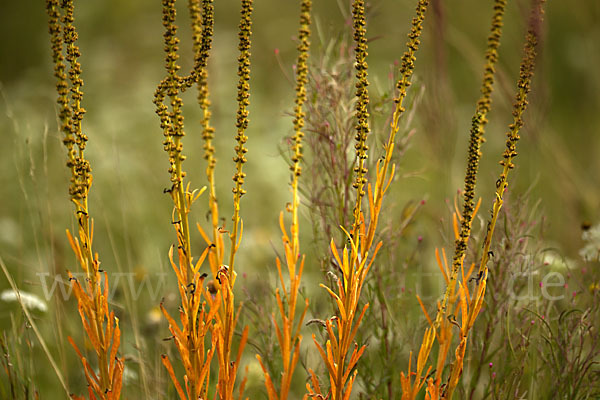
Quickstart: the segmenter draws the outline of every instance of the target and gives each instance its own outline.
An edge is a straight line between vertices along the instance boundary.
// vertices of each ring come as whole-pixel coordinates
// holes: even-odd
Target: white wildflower
[[[129,384],[134,383],[138,381],[138,373],[134,370],[126,366],[125,365],[123,372],[123,382],[127,384]]]
[[[587,243],[585,245],[579,252],[580,256],[587,262],[600,261],[600,224],[598,224],[583,232],[582,237],[583,241]]]
[[[21,291],[19,292],[22,303],[25,307],[31,310],[36,309],[42,312],[46,312],[48,308],[46,303],[37,296],[33,294]],[[18,302],[18,296],[16,292],[12,290],[4,290],[0,295],[0,300],[7,302]]]

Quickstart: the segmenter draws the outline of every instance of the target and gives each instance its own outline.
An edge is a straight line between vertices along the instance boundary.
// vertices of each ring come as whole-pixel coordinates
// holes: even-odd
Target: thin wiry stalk
[[[51,354],[45,341],[39,330],[35,321],[32,317],[27,307],[22,300],[20,292],[17,286],[9,272],[2,258],[0,256],[0,267],[13,291],[17,294],[17,299],[28,322],[33,330],[35,335],[38,339],[42,348],[50,363],[57,377],[68,397],[70,393],[65,380],[58,365]],[[8,376],[9,382],[11,382],[11,398],[17,398],[14,387],[14,380],[11,376],[11,369],[14,368],[8,356],[8,352],[4,338],[0,338],[0,343],[2,347],[4,361],[3,365],[5,372]]]

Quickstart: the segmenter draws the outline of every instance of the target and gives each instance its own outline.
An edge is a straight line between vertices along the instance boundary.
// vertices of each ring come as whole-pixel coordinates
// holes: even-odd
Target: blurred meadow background
[[[162,191],[169,186],[168,163],[162,144],[163,137],[152,102],[154,90],[165,74],[160,1],[140,0],[100,2],[77,2],[75,14],[80,46],[85,110],[84,129],[89,138],[87,156],[92,165],[94,179],[90,195],[90,209],[95,221],[95,250],[101,255],[102,267],[113,273],[111,305],[120,317],[123,334],[121,353],[126,357],[125,398],[176,398],[158,355],[172,351],[167,324],[157,307],[162,299],[175,305],[176,285],[166,254],[175,240],[171,223],[172,200]],[[0,7],[0,257],[19,288],[38,297],[43,304],[31,312],[70,389],[81,393],[86,384],[77,357],[66,336],[83,337],[75,299],[64,300],[60,290],[67,290],[66,270],[78,270],[64,231],[77,228],[68,194],[69,173],[58,127],[55,83],[45,7],[40,1],[3,1]],[[431,306],[444,289],[435,261],[435,247],[445,247],[451,254],[453,243],[451,219],[457,192],[463,185],[469,127],[479,89],[491,9],[490,1],[470,0],[447,2],[431,1],[409,98],[411,119],[403,124],[405,146],[397,162],[395,179],[385,201],[384,233],[400,230],[392,252],[380,259],[394,274],[394,307],[401,307],[399,359],[406,365],[409,350],[418,348],[425,323],[414,293]],[[509,189],[512,210],[529,209],[544,227],[531,234],[537,245],[575,275],[583,268],[596,269],[580,279],[591,285],[600,275],[598,262],[583,263],[583,231],[600,224],[600,1],[548,1],[534,80],[515,169]],[[290,200],[288,150],[292,129],[293,83],[299,2],[288,0],[260,0],[254,4],[246,189],[241,208],[245,234],[236,267],[239,275],[236,300],[243,301],[242,322],[250,326],[250,339],[244,364],[249,366],[247,393],[251,398],[264,398],[263,376],[253,354],[269,354],[273,334],[268,317],[274,306],[273,289],[278,284],[274,258],[280,250],[278,216]],[[238,2],[215,1],[214,45],[208,67],[217,163],[217,191],[226,228],[230,223],[236,104]],[[477,196],[483,201],[475,229],[480,235],[492,202],[512,104],[530,1],[508,1],[496,83],[479,173]],[[391,112],[394,70],[401,56],[415,5],[413,0],[373,0],[368,6],[369,74],[372,103],[374,137],[387,131],[386,122]],[[21,386],[37,392],[42,399],[64,398],[55,373],[16,301],[0,300],[0,330],[4,355],[9,354]],[[317,285],[325,280],[321,256],[326,250],[310,199],[311,153],[307,144],[300,209],[302,251],[307,254],[303,293],[312,300],[307,319],[327,317],[331,313],[328,294]],[[315,1],[309,64],[314,67],[325,64],[351,26],[348,3],[343,0]],[[191,92],[185,98],[187,173],[193,187],[206,185],[198,108]],[[190,69],[193,59],[187,13],[184,3],[178,5],[183,70]],[[302,364],[315,356],[310,337],[318,328],[313,325],[306,327]],[[384,375],[374,355],[366,355],[357,368]],[[190,220],[205,223],[209,217],[204,202],[195,204]],[[354,390],[358,399],[377,391],[365,377]],[[9,378],[2,372],[0,398],[10,398]],[[300,365],[296,387],[300,398],[306,373]],[[8,279],[1,273],[0,291],[10,290]],[[196,230],[191,236],[197,247],[204,244]],[[372,146],[376,158],[382,140]],[[366,332],[361,338],[376,343]],[[376,296],[367,287],[365,297]]]

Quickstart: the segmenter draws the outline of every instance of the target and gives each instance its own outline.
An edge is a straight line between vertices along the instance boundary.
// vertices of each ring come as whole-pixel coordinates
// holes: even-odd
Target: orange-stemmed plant
[[[192,255],[190,234],[189,215],[192,205],[205,189],[190,191],[190,183],[184,184],[185,172],[181,166],[184,160],[182,139],[185,135],[182,111],[183,102],[179,94],[196,83],[200,86],[200,93],[206,88],[205,70],[210,48],[210,39],[202,36],[212,35],[212,1],[204,1],[201,6],[199,0],[189,0],[189,6],[194,34],[195,63],[192,72],[187,76],[179,76],[177,32],[175,0],[163,0],[163,24],[165,28],[166,76],[160,83],[156,91],[154,100],[165,138],[164,147],[169,156],[171,187],[165,190],[172,198],[174,203],[173,222],[176,231],[178,263],[173,260],[173,246],[169,252],[169,260],[177,278],[177,286],[181,297],[180,318],[180,326],[161,303],[161,309],[169,323],[169,328],[183,364],[185,373],[181,384],[168,357],[162,354],[162,361],[172,380],[180,399],[185,400],[206,398],[209,384],[211,362],[216,348],[217,337],[213,335],[208,350],[205,343],[207,335],[212,328],[215,317],[219,310],[219,304],[211,304],[207,309],[205,299],[210,297],[204,289],[204,280],[207,275],[199,271],[211,248],[206,248],[196,262]],[[168,95],[170,108],[164,103]]]
[[[542,20],[544,0],[538,0],[534,5],[531,13],[519,78],[517,85],[518,90],[513,110],[514,119],[507,134],[508,139],[501,163],[503,170],[496,184],[496,195],[486,233],[480,262],[476,277],[469,278],[474,266],[464,275],[463,263],[470,234],[470,224],[478,206],[473,208],[473,200],[480,144],[482,139],[483,126],[486,122],[485,115],[489,110],[491,87],[493,80],[494,64],[497,59],[497,48],[499,44],[505,1],[497,0],[492,27],[492,33],[488,39],[487,61],[481,98],[478,104],[471,132],[471,141],[469,149],[469,161],[465,182],[465,194],[460,234],[455,222],[456,247],[451,271],[447,271],[447,267],[441,269],[447,284],[447,289],[441,304],[438,304],[438,312],[434,322],[430,319],[423,305],[422,306],[430,325],[425,334],[419,354],[415,383],[411,386],[410,379],[411,371],[409,365],[409,375],[402,376],[403,386],[403,399],[414,399],[425,381],[421,374],[434,341],[437,337],[440,348],[435,378],[428,378],[426,389],[426,399],[451,399],[461,376],[469,332],[472,328],[483,304],[488,271],[487,263],[491,254],[490,247],[495,226],[503,201],[503,194],[506,189],[508,172],[514,167],[513,158],[517,155],[516,148],[520,129],[523,125],[522,116],[528,104],[527,100],[535,63],[537,41]],[[452,335],[452,324],[459,329],[459,340],[446,382],[442,384],[441,372],[444,366]],[[476,284],[471,293],[468,288],[468,282],[474,279]],[[462,280],[458,280],[458,268],[462,270]],[[459,292],[455,295],[457,282]]]
[[[170,253],[171,262],[178,279],[178,287],[182,298],[181,317],[182,329],[163,308],[186,371],[185,380],[185,391],[175,376],[173,368],[168,358],[163,355],[163,360],[181,398],[192,399],[207,397],[211,362],[215,353],[218,361],[218,379],[215,396],[222,400],[234,398],[234,388],[242,354],[247,341],[248,329],[243,330],[235,359],[232,358],[233,338],[239,315],[235,308],[233,288],[236,276],[234,269],[235,256],[240,246],[243,228],[240,216],[240,199],[245,194],[243,165],[246,161],[246,129],[248,125],[251,20],[252,4],[251,0],[242,0],[238,70],[239,79],[237,100],[238,104],[235,156],[233,227],[229,235],[231,242],[228,265],[224,264],[224,245],[223,234],[229,232],[219,225],[219,214],[214,173],[216,162],[213,143],[214,129],[210,124],[210,108],[207,63],[212,41],[214,18],[213,0],[190,0],[189,7],[192,20],[193,44],[195,58],[193,71],[187,76],[178,76],[178,42],[175,21],[175,0],[164,0],[163,5],[163,24],[166,28],[165,39],[167,77],[160,83],[155,95],[155,102],[165,137],[164,146],[169,155],[172,187],[166,190],[173,198],[175,209],[173,216],[178,238],[179,265],[175,264]],[[182,163],[185,159],[181,140],[184,135],[181,93],[194,85],[198,87],[198,101],[202,114],[200,123],[204,144],[204,156],[208,163],[206,171],[209,187],[209,211],[211,215],[211,239],[198,223],[197,227],[207,246],[199,259],[194,263],[191,251],[189,216],[192,204],[204,190],[190,192],[188,183],[184,189]],[[207,257],[213,278],[204,286],[204,280],[209,274],[199,272],[201,265]],[[210,332],[211,346],[206,350],[205,346],[206,336]],[[245,383],[244,379],[239,386],[239,397],[243,394]],[[170,99],[170,108],[164,104],[167,95]]]
[[[444,364],[452,341],[452,330],[453,324],[445,317],[455,312],[447,313],[446,309],[452,310],[458,299],[455,295],[456,285],[459,274],[463,269],[463,264],[471,231],[472,222],[480,203],[474,204],[476,178],[481,152],[480,148],[484,140],[483,134],[487,121],[487,115],[491,107],[491,96],[493,89],[495,66],[498,59],[498,49],[500,44],[506,0],[495,0],[490,33],[487,40],[486,59],[480,97],[472,120],[468,153],[468,160],[465,177],[465,188],[463,192],[463,211],[461,216],[455,203],[456,211],[453,216],[453,225],[456,243],[451,269],[448,271],[446,255],[443,250],[443,266],[437,249],[436,256],[438,264],[446,282],[446,291],[442,301],[438,306],[438,312],[433,322],[421,304],[430,325],[426,330],[417,359],[417,368],[414,374],[411,369],[412,353],[410,355],[408,375],[401,374],[401,383],[403,394],[403,399],[414,399],[426,381],[429,370],[423,374],[431,349],[436,338],[439,345],[438,357],[435,370],[435,377],[429,379],[427,386],[427,391],[432,398],[436,398],[439,392]],[[460,223],[460,230],[457,223],[457,216]]]
[[[233,194],[233,226],[229,235],[230,239],[229,265],[222,264],[222,253],[214,258],[219,262],[216,278],[219,287],[214,300],[209,296],[209,302],[212,308],[221,303],[222,312],[216,314],[213,333],[216,337],[217,355],[219,370],[217,388],[217,394],[221,400],[234,400],[234,388],[241,359],[248,337],[248,326],[243,329],[235,358],[232,357],[234,332],[237,326],[241,305],[236,312],[234,298],[234,286],[237,274],[234,270],[235,257],[241,242],[243,231],[243,223],[240,216],[240,200],[246,192],[243,188],[245,175],[242,168],[247,161],[245,155],[248,149],[244,146],[248,138],[245,134],[248,124],[248,111],[250,91],[250,60],[252,13],[252,0],[241,0],[241,15],[239,29],[238,86],[237,100],[238,104],[236,125],[237,131],[235,138],[236,142],[234,160],[236,168],[233,178],[234,183]],[[239,386],[239,398],[241,399],[244,391],[246,379],[244,377]],[[215,230],[215,215],[213,215],[213,234]],[[220,251],[220,247],[216,247],[212,250]],[[216,208],[216,203],[213,203],[211,209]],[[216,232],[224,230],[218,228]]]
[[[324,286],[336,303],[338,315],[326,320],[325,325],[328,338],[324,347],[312,336],[329,374],[330,386],[329,392],[324,393],[314,372],[310,370],[311,380],[307,385],[308,396],[341,400],[350,398],[353,384],[358,371],[356,366],[365,349],[365,345],[361,346],[354,342],[358,328],[367,309],[368,303],[358,312],[359,298],[367,275],[382,243],[373,244],[384,195],[393,179],[394,167],[391,163],[396,134],[399,129],[399,120],[405,110],[403,104],[411,79],[428,1],[420,0],[417,5],[416,16],[413,20],[406,51],[403,56],[395,101],[395,108],[392,119],[390,132],[385,148],[385,155],[377,163],[374,187],[366,181],[367,170],[366,163],[368,147],[366,142],[369,131],[367,64],[366,60],[367,48],[365,10],[364,0],[354,0],[353,5],[353,20],[357,77],[356,128],[356,152],[357,164],[354,169],[356,176],[353,186],[357,191],[353,225],[350,231],[344,230],[350,247],[344,245],[341,254],[332,239],[330,246],[334,260],[342,275],[341,279],[337,279],[334,288]],[[362,211],[362,199],[367,194],[368,202],[368,221]]]
[[[303,104],[306,100],[306,84],[308,80],[308,56],[310,32],[310,16],[312,0],[303,0],[301,4],[298,53],[296,73],[296,90],[293,146],[290,169],[292,173],[292,199],[288,211],[292,213],[292,218],[289,236],[285,227],[283,211],[279,218],[285,257],[285,262],[289,276],[289,287],[285,285],[280,258],[275,259],[282,289],[276,288],[276,299],[281,323],[278,323],[273,312],[272,317],[283,362],[283,370],[278,391],[260,356],[256,356],[262,368],[265,378],[265,383],[269,400],[284,400],[288,398],[294,371],[300,356],[300,346],[302,338],[300,331],[308,306],[308,299],[305,300],[304,309],[296,322],[296,311],[301,280],[305,260],[304,255],[300,256],[299,230],[298,213],[299,205],[298,182],[301,175],[302,144],[304,120]]]
[[[454,333],[453,330],[457,325],[455,318],[440,319],[438,329],[427,311],[418,294],[417,299],[429,325],[425,333],[417,358],[416,370],[412,372],[412,351],[409,356],[408,374],[401,373],[402,400],[415,399],[425,384],[426,386],[426,400],[438,399],[441,393],[442,375]],[[441,252],[436,247],[435,254],[437,264],[447,286],[451,284],[451,270],[445,250],[442,247]],[[459,223],[462,219],[455,201],[455,211],[453,215],[453,228],[455,240],[460,240]],[[453,296],[449,301],[447,307],[455,312],[463,305],[466,296]],[[433,365],[427,366],[428,357],[436,339],[439,347],[435,367],[432,372]],[[462,282],[467,282],[467,278],[471,275],[475,267],[473,262],[466,272],[462,263],[459,268]],[[481,198],[474,207],[472,216],[475,217],[481,203]],[[467,298],[469,294],[466,286],[460,290],[465,290]],[[436,307],[441,308],[440,301]]]
[[[119,320],[109,308],[108,301],[109,294],[108,273],[100,269],[98,254],[93,252],[93,221],[90,217],[88,206],[88,195],[92,182],[91,166],[84,153],[88,138],[82,131],[82,122],[85,111],[81,104],[83,97],[80,58],[80,51],[76,43],[78,37],[74,22],[74,0],[46,0],[47,8],[58,94],[59,118],[64,137],[63,142],[67,150],[67,165],[71,171],[71,182],[69,193],[75,206],[75,213],[78,223],[78,237],[74,237],[67,229],[67,236],[79,264],[86,276],[84,285],[69,272],[69,276],[78,304],[78,309],[84,329],[96,355],[98,371],[97,373],[70,336],[69,340],[81,360],[88,385],[88,395],[90,399],[120,399],[124,366],[124,359],[117,356],[121,338]],[[76,399],[83,399],[83,396],[71,395]],[[66,69],[65,58],[68,63],[68,80]]]
[[[455,351],[455,360],[451,366],[448,382],[442,394],[443,399],[451,399],[463,369],[463,362],[467,344],[468,335],[483,304],[488,272],[487,264],[491,255],[490,250],[491,243],[497,219],[503,203],[503,196],[508,184],[508,172],[514,167],[513,160],[517,155],[516,148],[517,143],[520,138],[519,133],[524,123],[522,117],[528,103],[527,96],[530,90],[537,54],[536,50],[543,17],[545,0],[537,0],[533,6],[528,25],[522,60],[520,66],[520,74],[517,84],[517,91],[513,108],[513,121],[507,133],[506,149],[503,154],[503,159],[500,163],[503,169],[496,183],[496,192],[491,214],[491,219],[488,224],[476,281],[477,285],[473,291],[473,296],[470,296],[464,280],[460,284],[459,295],[461,299],[461,321],[459,333],[459,343]]]

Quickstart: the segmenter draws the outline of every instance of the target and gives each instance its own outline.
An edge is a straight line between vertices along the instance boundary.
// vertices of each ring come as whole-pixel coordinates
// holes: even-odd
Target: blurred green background
[[[164,379],[157,353],[166,351],[167,324],[152,313],[161,298],[175,292],[166,255],[174,236],[170,222],[171,200],[162,190],[168,186],[167,158],[162,149],[162,134],[152,101],[154,89],[163,76],[164,65],[160,1],[140,0],[100,2],[76,2],[76,17],[84,83],[84,130],[89,137],[87,155],[92,164],[94,179],[90,197],[90,211],[96,222],[95,248],[107,271],[135,272],[138,285],[143,279],[161,289],[153,296],[144,291],[138,301],[118,285],[113,305],[125,315],[121,326],[136,326],[143,338],[124,337],[123,353]],[[3,1],[0,7],[0,169],[0,255],[20,288],[44,298],[44,282],[50,285],[54,276],[76,267],[63,231],[75,223],[67,191],[69,177],[56,116],[56,95],[45,6],[41,1]],[[546,241],[566,256],[575,258],[581,245],[581,225],[600,221],[600,4],[597,0],[548,1],[546,19],[535,79],[511,186],[519,194],[531,188],[531,197],[541,200],[548,227]],[[491,0],[433,1],[426,22],[412,90],[421,95],[412,128],[417,131],[399,167],[399,178],[386,202],[400,213],[407,200],[428,199],[412,235],[426,238],[420,250],[425,268],[433,268],[433,247],[448,245],[438,231],[449,228],[447,201],[455,196],[464,176],[468,129],[479,91],[485,44],[491,13]],[[244,238],[238,270],[244,272],[243,288],[275,281],[272,243],[279,242],[277,218],[289,198],[287,165],[280,153],[291,130],[292,83],[298,3],[290,0],[260,0],[254,5],[250,122],[248,133],[247,195],[243,199]],[[233,164],[238,8],[237,2],[215,1],[216,20],[213,51],[209,63],[209,82],[216,139],[221,214],[230,219]],[[480,167],[478,194],[483,198],[483,216],[487,216],[510,115],[529,1],[509,1],[501,47],[497,84]],[[390,67],[401,57],[415,1],[376,0],[370,3],[369,42],[370,82],[373,91],[387,89]],[[57,379],[14,303],[0,302],[0,327],[21,359],[13,361],[41,392],[43,398],[61,398]],[[35,313],[38,324],[73,390],[82,390],[82,378],[74,352],[65,344],[67,335],[82,337],[75,303],[51,299],[48,313]],[[312,50],[315,59],[330,38],[348,27],[348,7],[332,0],[315,1]],[[198,111],[192,93],[186,100],[185,168],[193,185],[200,187],[205,184]],[[186,10],[180,3],[181,62],[185,71],[192,61]],[[308,259],[306,286],[323,297],[315,282],[323,281],[317,266]],[[205,202],[199,201],[192,219],[204,223],[206,216]],[[305,218],[303,236],[307,251],[311,252],[310,221]],[[10,287],[2,274],[0,291]],[[198,249],[202,238],[195,236]]]

